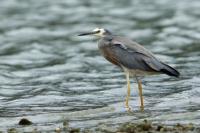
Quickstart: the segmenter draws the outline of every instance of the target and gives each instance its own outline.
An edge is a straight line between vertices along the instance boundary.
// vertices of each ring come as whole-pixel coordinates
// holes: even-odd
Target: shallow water
[[[13,127],[18,128],[25,131],[29,131],[36,127],[40,130],[53,130],[57,127],[62,126],[63,121],[68,120],[71,127],[91,128],[96,127],[100,128],[105,125],[110,125],[114,126],[127,121],[136,121],[144,119],[151,119],[155,122],[160,122],[168,124],[193,122],[200,125],[200,52],[200,19],[200,0],[159,0],[155,1],[141,0],[111,1],[81,0],[43,0],[39,1],[31,0],[1,0],[0,5],[0,113],[0,132]],[[182,75],[179,79],[162,75],[152,76],[143,79],[145,103],[145,113],[139,112],[139,99],[137,87],[133,79],[131,85],[132,88],[130,104],[135,112],[130,114],[125,111],[124,104],[126,93],[126,83],[124,75],[119,68],[112,65],[102,57],[100,55],[97,48],[96,39],[91,37],[79,37],[76,35],[83,31],[91,30],[96,27],[104,27],[109,29],[117,34],[126,36],[142,44],[153,52],[160,59],[178,69]],[[24,117],[30,119],[34,124],[30,127],[22,127],[17,125],[18,121]]]

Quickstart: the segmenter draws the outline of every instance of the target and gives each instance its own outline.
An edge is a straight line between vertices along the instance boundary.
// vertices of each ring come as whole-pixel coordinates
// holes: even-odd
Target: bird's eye
[[[97,33],[100,33],[102,31],[99,30],[97,30],[93,32]]]

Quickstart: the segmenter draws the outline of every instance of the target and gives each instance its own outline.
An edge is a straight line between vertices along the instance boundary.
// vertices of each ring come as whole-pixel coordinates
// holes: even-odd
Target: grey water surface
[[[63,122],[67,120],[70,127],[90,128],[103,127],[108,124],[111,127],[127,121],[135,122],[145,119],[149,119],[156,123],[160,122],[165,124],[182,123],[192,123],[200,125],[200,0],[156,0],[152,1],[146,0],[50,0],[1,0],[0,3],[0,131],[5,131],[9,128],[17,128],[23,131],[30,131],[36,127],[42,131],[52,131],[57,127],[61,127]],[[145,101],[145,110],[142,114],[139,109],[139,99],[137,86],[133,78],[131,85],[131,99],[130,104],[134,113],[127,113],[124,107],[124,102],[126,94],[126,83],[124,74],[121,70],[104,59],[98,51],[96,38],[90,37],[78,37],[77,35],[82,32],[91,30],[97,27],[103,27],[109,29],[118,35],[126,36],[140,43],[154,53],[158,58],[179,70],[181,74],[180,78],[175,78],[164,75],[159,75],[147,77],[143,79],[143,89]],[[27,118],[35,124],[24,127],[18,125],[18,121],[22,118]]]

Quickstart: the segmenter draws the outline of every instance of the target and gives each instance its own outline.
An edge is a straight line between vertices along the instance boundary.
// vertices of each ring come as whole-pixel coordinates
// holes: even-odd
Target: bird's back
[[[113,39],[111,43],[114,44],[121,44],[126,45],[124,46],[131,50],[137,52],[138,52],[150,57],[154,57],[154,56],[151,52],[141,45],[136,42],[133,41],[128,38],[119,36],[113,36]]]
[[[121,67],[124,67],[130,70],[137,70],[149,72],[157,72],[164,73],[171,76],[179,76],[179,73],[173,68],[165,64],[159,60],[149,51],[141,45],[125,37],[115,36],[106,36],[99,40],[99,44],[98,45],[100,50],[104,57],[112,63]]]

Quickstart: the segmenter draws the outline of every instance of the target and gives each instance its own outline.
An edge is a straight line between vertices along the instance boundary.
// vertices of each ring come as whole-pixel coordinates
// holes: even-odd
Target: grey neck
[[[113,38],[113,36],[111,35],[107,35],[102,38],[107,41],[111,41]]]

